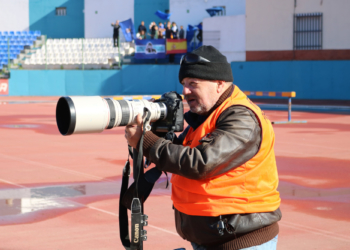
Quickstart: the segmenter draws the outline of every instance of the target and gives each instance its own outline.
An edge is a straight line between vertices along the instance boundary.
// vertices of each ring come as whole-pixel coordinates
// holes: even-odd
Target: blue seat
[[[16,35],[19,36],[21,35],[21,31],[16,31]]]
[[[8,60],[8,55],[6,53],[4,56],[3,54],[2,60]]]
[[[26,36],[25,35],[21,35],[20,37],[19,35],[20,40],[22,40],[26,39]]]
[[[2,32],[0,30],[0,36],[2,36]]]
[[[10,59],[16,59],[17,57],[17,55],[15,54],[10,54]]]
[[[26,36],[27,34],[28,36],[28,32],[26,31],[22,31],[21,34]]]
[[[10,31],[9,34],[13,36],[14,34],[15,36],[15,32],[14,31]]]
[[[3,64],[0,63],[0,68],[2,71],[3,67]]]
[[[25,45],[30,45],[28,46],[33,45],[33,41],[29,40],[26,40],[25,43]]]
[[[29,31],[28,34],[34,36],[34,31]]]
[[[0,45],[0,46],[2,49],[3,50],[7,50],[7,44],[4,44]]]
[[[36,30],[34,33],[35,36],[41,36],[41,31],[40,30]]]
[[[3,35],[8,36],[9,35],[8,31],[5,31],[4,30]]]
[[[7,35],[5,36],[6,35],[2,35],[1,38],[1,40],[6,41],[7,41]]]

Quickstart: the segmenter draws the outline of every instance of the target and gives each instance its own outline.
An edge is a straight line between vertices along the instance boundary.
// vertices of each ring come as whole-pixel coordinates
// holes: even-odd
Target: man
[[[139,32],[141,35],[141,31],[143,31],[145,35],[147,32],[147,30],[145,26],[144,25],[144,21],[141,21],[141,23],[138,28],[138,34]]]
[[[149,24],[149,29],[151,33],[150,34],[151,39],[154,39],[156,34],[156,28],[157,26],[155,22],[151,22],[150,26]]]
[[[114,25],[112,22],[111,26],[113,27],[113,41],[114,47],[118,46],[119,42],[119,30],[120,28],[119,21],[118,19]],[[117,45],[116,43],[117,40]]]
[[[179,235],[190,242],[195,250],[216,250],[223,249],[232,250],[249,248],[254,246],[254,249],[276,249],[277,237],[279,231],[278,222],[281,218],[279,193],[277,192],[278,178],[274,152],[274,133],[271,123],[260,109],[236,86],[232,84],[233,80],[231,68],[225,57],[212,46],[203,46],[187,54],[182,58],[179,74],[179,80],[183,87],[183,94],[191,110],[185,114],[185,119],[189,125],[181,135],[173,143],[158,136],[149,131],[145,133],[143,148],[145,156],[161,170],[172,173],[172,199],[174,207],[176,228]],[[132,147],[136,148],[142,132],[142,119],[140,114],[137,118],[137,125],[125,127],[125,136],[128,142]]]
[[[185,32],[182,25],[180,27],[179,35],[179,39],[184,39],[185,37]]]

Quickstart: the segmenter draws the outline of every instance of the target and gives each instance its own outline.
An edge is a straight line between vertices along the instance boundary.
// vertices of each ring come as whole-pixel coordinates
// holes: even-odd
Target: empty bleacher
[[[85,69],[94,68],[96,69],[101,68],[109,68],[114,64],[118,63],[119,59],[119,54],[118,47],[113,47],[113,40],[110,38],[89,38],[85,39],[71,38],[65,39],[47,39],[46,44],[44,44],[39,48],[33,51],[33,53],[24,60],[23,68],[28,69],[42,69],[46,67],[49,69],[58,69],[62,68],[67,69],[77,69],[82,68],[83,64]],[[120,57],[134,53],[133,44],[124,42],[120,46]]]

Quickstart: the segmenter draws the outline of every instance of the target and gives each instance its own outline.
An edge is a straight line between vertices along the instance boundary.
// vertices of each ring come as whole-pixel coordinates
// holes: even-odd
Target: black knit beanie
[[[209,80],[220,80],[228,82],[233,82],[233,77],[231,67],[227,60],[225,56],[223,55],[216,49],[212,46],[202,46],[197,49],[191,52],[191,54],[195,54],[204,58],[211,62],[199,62],[195,64],[187,64],[183,63],[180,67],[179,78],[180,84],[184,78],[188,77]]]

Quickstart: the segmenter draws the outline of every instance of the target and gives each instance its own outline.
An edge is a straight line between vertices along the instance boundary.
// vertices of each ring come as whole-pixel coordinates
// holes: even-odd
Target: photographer
[[[277,189],[278,179],[274,150],[274,133],[271,123],[260,109],[236,86],[232,84],[233,78],[230,65],[222,54],[212,46],[203,46],[182,57],[178,79],[183,86],[183,94],[191,110],[185,114],[185,119],[189,125],[181,135],[172,142],[164,139],[149,131],[145,133],[143,148],[144,155],[161,170],[172,173],[172,199],[174,207],[176,228],[179,235],[190,242],[195,250],[228,249],[232,250],[249,248],[253,246],[257,249],[276,249],[279,228],[277,223],[281,218],[281,213],[279,209],[280,199]],[[137,118],[137,125],[128,125],[125,130],[125,136],[130,146],[136,148],[142,133],[142,119],[140,114]]]

